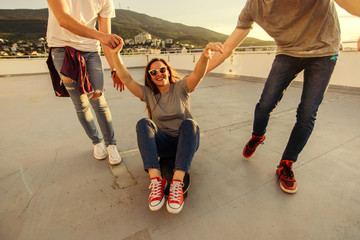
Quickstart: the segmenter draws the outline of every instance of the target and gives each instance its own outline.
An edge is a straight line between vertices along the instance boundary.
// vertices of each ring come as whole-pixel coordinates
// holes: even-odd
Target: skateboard
[[[168,184],[164,192],[165,196],[168,196],[169,194],[169,190],[173,175],[173,170],[175,166],[175,157],[166,158],[162,157],[159,161],[160,164],[160,168],[162,176],[166,178]],[[183,197],[186,198],[188,194],[188,190],[190,185],[190,177],[189,173],[186,173],[183,180],[183,185],[184,183],[183,190]]]

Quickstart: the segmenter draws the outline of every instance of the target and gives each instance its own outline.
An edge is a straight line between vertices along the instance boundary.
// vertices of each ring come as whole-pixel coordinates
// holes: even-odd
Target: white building
[[[125,44],[130,45],[134,45],[135,44],[134,39],[125,39]]]
[[[17,43],[13,43],[11,49],[11,51],[16,52],[18,48],[18,47]]]
[[[161,42],[163,42],[159,39],[152,39],[152,41],[151,46],[156,47],[160,47],[161,46]]]
[[[144,32],[142,33],[141,33],[135,36],[135,44],[143,44],[149,42],[151,42],[152,36],[151,38],[151,34]]]

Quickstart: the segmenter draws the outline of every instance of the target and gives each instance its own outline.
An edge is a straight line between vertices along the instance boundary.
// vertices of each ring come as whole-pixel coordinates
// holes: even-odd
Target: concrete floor
[[[106,80],[106,96],[112,112],[115,131],[123,161],[120,166],[111,169],[107,161],[96,161],[92,155],[92,145],[78,122],[70,99],[54,97],[48,75],[0,77],[1,140],[0,149],[0,240],[29,239],[111,239],[130,240],[208,239],[212,240],[233,239],[360,239],[360,96],[358,92],[329,90],[320,108],[314,132],[295,165],[294,172],[300,189],[293,195],[282,193],[275,172],[295,120],[296,108],[300,98],[301,88],[297,86],[290,87],[279,105],[272,115],[268,128],[266,141],[251,159],[242,158],[243,146],[251,136],[254,107],[258,100],[264,83],[248,77],[221,77],[217,75],[208,75],[192,95],[192,112],[201,129],[201,145],[194,158],[191,170],[192,184],[182,212],[177,215],[168,214],[165,207],[157,212],[151,212],[147,205],[149,179],[143,168],[136,142],[135,127],[137,120],[146,116],[145,105],[127,91],[120,93],[113,89],[110,78]],[[131,69],[134,78],[143,82],[143,69]]]

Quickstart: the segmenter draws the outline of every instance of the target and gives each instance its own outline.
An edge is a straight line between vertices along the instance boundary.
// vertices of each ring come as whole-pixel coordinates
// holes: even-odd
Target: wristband
[[[116,73],[116,71],[117,70],[113,69],[111,71],[111,76],[113,76],[113,73]]]

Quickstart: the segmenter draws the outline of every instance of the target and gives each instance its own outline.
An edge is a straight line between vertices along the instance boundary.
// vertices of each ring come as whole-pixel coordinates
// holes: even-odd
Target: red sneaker
[[[261,136],[256,136],[253,134],[252,133],[252,137],[245,146],[243,152],[243,156],[247,158],[250,158],[254,153],[259,144],[263,144],[263,140],[264,141],[266,137],[265,135]]]
[[[166,185],[166,180],[164,177],[161,181],[161,179],[157,177],[155,178],[151,178],[151,182],[149,188],[150,190],[151,188],[151,192],[149,196],[149,206],[150,210],[155,211],[159,210],[164,204],[165,202],[164,190]]]
[[[283,191],[287,193],[296,193],[297,189],[297,185],[292,168],[293,162],[294,161],[286,160],[281,160],[280,163],[277,168],[276,173],[278,177],[278,181],[280,181],[280,186]]]
[[[184,204],[183,191],[183,183],[182,181],[173,179],[170,185],[170,190],[168,199],[167,204],[167,208],[168,212],[175,214],[179,213],[182,209]]]

